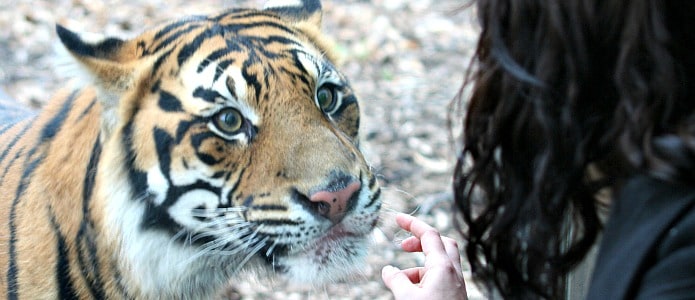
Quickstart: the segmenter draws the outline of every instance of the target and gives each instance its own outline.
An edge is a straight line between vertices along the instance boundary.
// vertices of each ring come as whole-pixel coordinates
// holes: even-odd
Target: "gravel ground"
[[[477,32],[472,20],[472,9],[460,10],[463,1],[443,0],[324,0],[324,31],[334,38],[344,60],[342,70],[350,79],[362,102],[364,129],[368,158],[377,170],[383,188],[384,212],[381,224],[374,234],[374,245],[366,267],[356,278],[321,288],[287,286],[280,282],[269,282],[252,279],[235,284],[235,290],[222,298],[261,299],[388,299],[393,298],[380,280],[380,268],[386,264],[408,267],[422,264],[422,255],[400,252],[397,242],[407,236],[396,229],[391,214],[396,211],[412,212],[439,228],[446,235],[460,237],[452,227],[450,180],[454,154],[446,119],[450,112],[448,105],[457,92],[463,78],[463,71],[470,57]],[[48,0],[0,0],[0,75],[0,87],[16,100],[36,108],[40,107],[63,82],[52,70],[53,48],[57,42],[53,26],[57,22],[77,30],[128,36],[163,20],[189,14],[202,14],[231,6],[262,7],[264,0],[227,2],[216,0],[193,1],[173,0],[134,1]],[[469,283],[470,299],[483,299],[475,287]],[[460,113],[455,113],[453,118],[460,119]]]

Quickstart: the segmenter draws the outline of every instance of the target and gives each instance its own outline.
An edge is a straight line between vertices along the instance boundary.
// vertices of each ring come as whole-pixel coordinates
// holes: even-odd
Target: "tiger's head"
[[[365,256],[370,233],[376,225],[381,204],[378,184],[360,149],[359,135],[360,113],[357,98],[345,77],[336,69],[329,44],[320,34],[321,6],[318,1],[270,1],[264,10],[234,9],[212,15],[191,17],[160,25],[130,39],[108,38],[87,38],[61,26],[57,27],[58,36],[96,91],[101,109],[102,152],[96,182],[96,200],[92,205],[102,213],[100,230],[118,250],[119,263],[125,269],[124,280],[138,284],[143,292],[169,290],[175,295],[181,290],[196,289],[226,282],[241,270],[267,271],[308,283],[332,281],[352,273]]]

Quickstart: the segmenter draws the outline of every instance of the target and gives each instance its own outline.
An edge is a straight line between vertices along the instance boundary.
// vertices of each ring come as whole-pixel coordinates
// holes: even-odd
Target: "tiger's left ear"
[[[56,32],[66,51],[61,51],[63,56],[57,67],[62,74],[68,77],[76,77],[80,86],[92,86],[96,88],[97,98],[102,107],[102,132],[107,136],[118,122],[118,108],[123,94],[132,90],[137,78],[142,71],[142,66],[147,65],[141,63],[135,42],[114,38],[106,38],[93,34],[79,34],[60,25],[56,25]]]
[[[131,43],[117,38],[106,38],[93,34],[79,34],[60,25],[56,25],[56,31],[60,40],[72,59],[66,59],[66,61],[73,61],[71,70],[67,69],[68,75],[79,77],[82,85],[94,85],[103,92],[101,100],[108,107],[116,105],[121,94],[132,87],[136,71],[135,64],[131,62],[137,61],[136,52]],[[70,63],[63,63],[69,66]]]
[[[284,19],[297,23],[306,23],[311,25],[318,29],[321,27],[322,17],[322,8],[320,0],[268,0],[263,9],[274,12]]]

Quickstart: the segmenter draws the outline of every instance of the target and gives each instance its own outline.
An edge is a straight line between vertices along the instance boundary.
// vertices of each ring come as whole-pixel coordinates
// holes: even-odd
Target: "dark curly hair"
[[[455,102],[466,107],[462,151],[459,156],[454,177],[455,202],[463,217],[463,233],[467,240],[465,250],[475,277],[506,298],[533,299],[537,298],[558,299],[563,297],[565,275],[582,260],[597,238],[601,225],[598,215],[597,191],[605,187],[617,189],[624,180],[638,173],[691,184],[695,183],[695,27],[695,2],[687,0],[475,0],[481,32],[467,78]],[[566,236],[569,224],[578,232],[570,242]]]

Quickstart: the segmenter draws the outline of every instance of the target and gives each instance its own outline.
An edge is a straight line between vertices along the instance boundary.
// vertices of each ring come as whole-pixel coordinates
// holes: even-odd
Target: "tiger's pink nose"
[[[334,223],[339,222],[347,212],[349,208],[351,198],[361,189],[361,183],[358,181],[351,183],[344,188],[339,190],[330,192],[328,191],[320,191],[313,194],[309,197],[310,201],[318,203],[318,212],[329,219]]]

